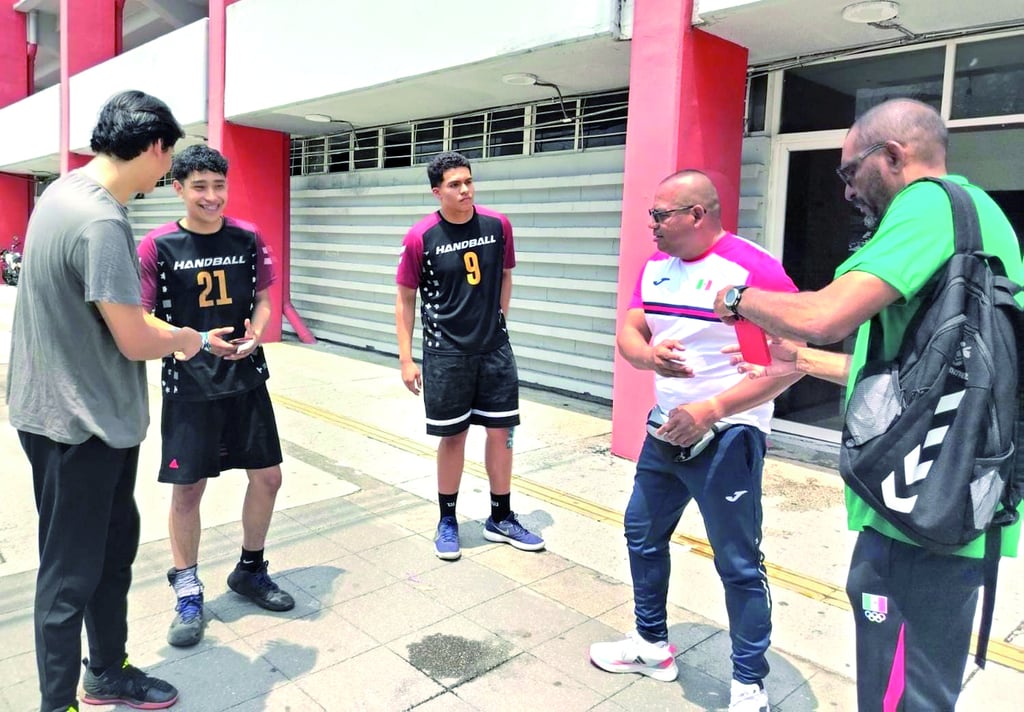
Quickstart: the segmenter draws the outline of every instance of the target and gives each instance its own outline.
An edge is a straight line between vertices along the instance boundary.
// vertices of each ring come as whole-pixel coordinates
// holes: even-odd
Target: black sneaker
[[[200,594],[184,596],[177,599],[175,610],[177,614],[168,629],[167,640],[170,645],[177,647],[190,647],[199,643],[204,635],[205,619],[203,607],[203,594],[200,587]],[[169,582],[173,585],[176,569],[171,568],[167,575]]]
[[[84,694],[81,702],[93,705],[124,704],[136,709],[154,710],[168,708],[175,704],[178,698],[178,690],[165,681],[148,675],[141,670],[131,665],[126,657],[121,666],[108,668],[101,676],[94,674],[88,664],[88,659],[84,659],[85,673],[83,681]]]
[[[281,589],[272,581],[267,572],[269,562],[264,561],[257,572],[251,572],[243,569],[239,563],[227,579],[228,586],[235,592],[248,598],[263,608],[274,611],[284,611],[291,610],[295,605],[293,597]]]

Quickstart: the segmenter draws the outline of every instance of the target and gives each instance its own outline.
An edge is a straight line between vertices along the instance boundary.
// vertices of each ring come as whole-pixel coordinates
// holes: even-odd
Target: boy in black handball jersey
[[[456,514],[456,501],[465,459],[465,444],[469,426],[476,423],[486,428],[485,460],[491,492],[491,515],[484,525],[484,537],[490,541],[508,543],[521,550],[536,551],[544,548],[544,540],[524,528],[510,508],[512,457],[512,428],[519,424],[517,371],[505,323],[512,289],[511,270],[515,265],[512,229],[505,215],[474,205],[474,187],[469,161],[459,153],[447,152],[434,157],[427,169],[432,191],[440,202],[440,209],[412,226],[405,238],[397,272],[396,327],[403,383],[415,395],[423,388],[428,434],[440,436],[437,459],[440,518],[435,539],[435,555],[444,560],[457,560],[461,555]],[[423,349],[423,375],[412,358],[412,336],[418,290],[422,299]]]
[[[229,469],[246,468],[249,482],[242,508],[243,541],[241,559],[227,581],[229,587],[267,610],[284,611],[294,607],[294,599],[271,580],[262,553],[281,479],[281,450],[274,413],[266,385],[269,374],[260,339],[271,312],[269,288],[276,278],[273,262],[255,226],[223,215],[227,199],[227,161],[219,152],[204,145],[191,145],[173,158],[174,188],[186,205],[186,217],[151,231],[139,245],[144,305],[170,324],[205,329],[217,323],[234,326],[231,348],[217,348],[187,363],[165,358],[162,371],[162,461],[158,481],[174,484],[169,525],[173,564],[167,576],[177,595],[176,616],[168,632],[168,643],[177,646],[197,645],[203,634],[203,586],[196,572],[201,531],[200,506],[207,479]]]

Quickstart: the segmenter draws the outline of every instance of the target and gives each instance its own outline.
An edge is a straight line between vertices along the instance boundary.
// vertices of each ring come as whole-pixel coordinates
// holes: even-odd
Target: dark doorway
[[[835,173],[842,152],[838,149],[793,151],[789,155],[789,164],[784,238],[783,265],[800,290],[817,290],[831,282],[836,267],[846,259],[865,231],[861,216],[844,198],[842,184]],[[843,387],[814,378],[804,378],[776,400],[775,417],[791,423],[837,431],[841,430],[843,421]],[[851,335],[845,341],[821,346],[829,350],[851,352],[854,339]],[[783,431],[791,429],[781,422],[778,429]]]

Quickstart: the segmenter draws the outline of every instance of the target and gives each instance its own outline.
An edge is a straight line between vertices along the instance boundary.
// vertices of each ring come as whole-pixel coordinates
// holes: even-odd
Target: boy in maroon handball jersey
[[[502,214],[474,205],[474,185],[469,161],[457,152],[445,152],[432,159],[427,170],[432,191],[440,203],[440,209],[416,223],[406,234],[397,273],[396,327],[403,383],[416,396],[423,390],[428,434],[440,436],[437,465],[440,518],[435,539],[435,554],[443,560],[457,560],[461,555],[455,507],[464,464],[466,436],[471,423],[486,427],[485,462],[490,485],[491,513],[484,526],[484,538],[527,551],[543,550],[545,541],[523,527],[510,507],[513,429],[519,423],[517,370],[506,327],[515,258],[511,222]],[[417,291],[420,295],[423,330],[423,372],[412,359],[412,340]]]
[[[215,348],[186,363],[164,358],[161,382],[163,405],[161,421],[162,453],[159,481],[173,484],[169,528],[173,565],[167,575],[178,601],[167,638],[170,644],[181,648],[198,644],[204,632],[203,587],[197,572],[201,531],[200,506],[207,481],[226,469],[246,469],[248,484],[242,509],[242,547],[239,562],[227,581],[229,588],[265,609],[284,612],[294,607],[294,599],[269,577],[263,548],[281,481],[281,449],[273,408],[266,385],[269,374],[260,339],[271,313],[269,288],[276,278],[273,261],[255,225],[223,215],[228,196],[228,162],[219,152],[204,145],[192,145],[180,152],[172,162],[173,186],[185,204],[186,217],[150,231],[139,246],[144,305],[172,325],[207,328],[212,324],[230,324],[227,348]]]

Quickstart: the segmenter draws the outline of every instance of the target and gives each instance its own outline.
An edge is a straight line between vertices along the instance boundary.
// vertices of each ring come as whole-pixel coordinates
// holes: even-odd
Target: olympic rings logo
[[[885,621],[887,617],[886,614],[881,612],[868,610],[864,610],[864,614],[866,618],[870,621],[874,623],[881,623]]]

